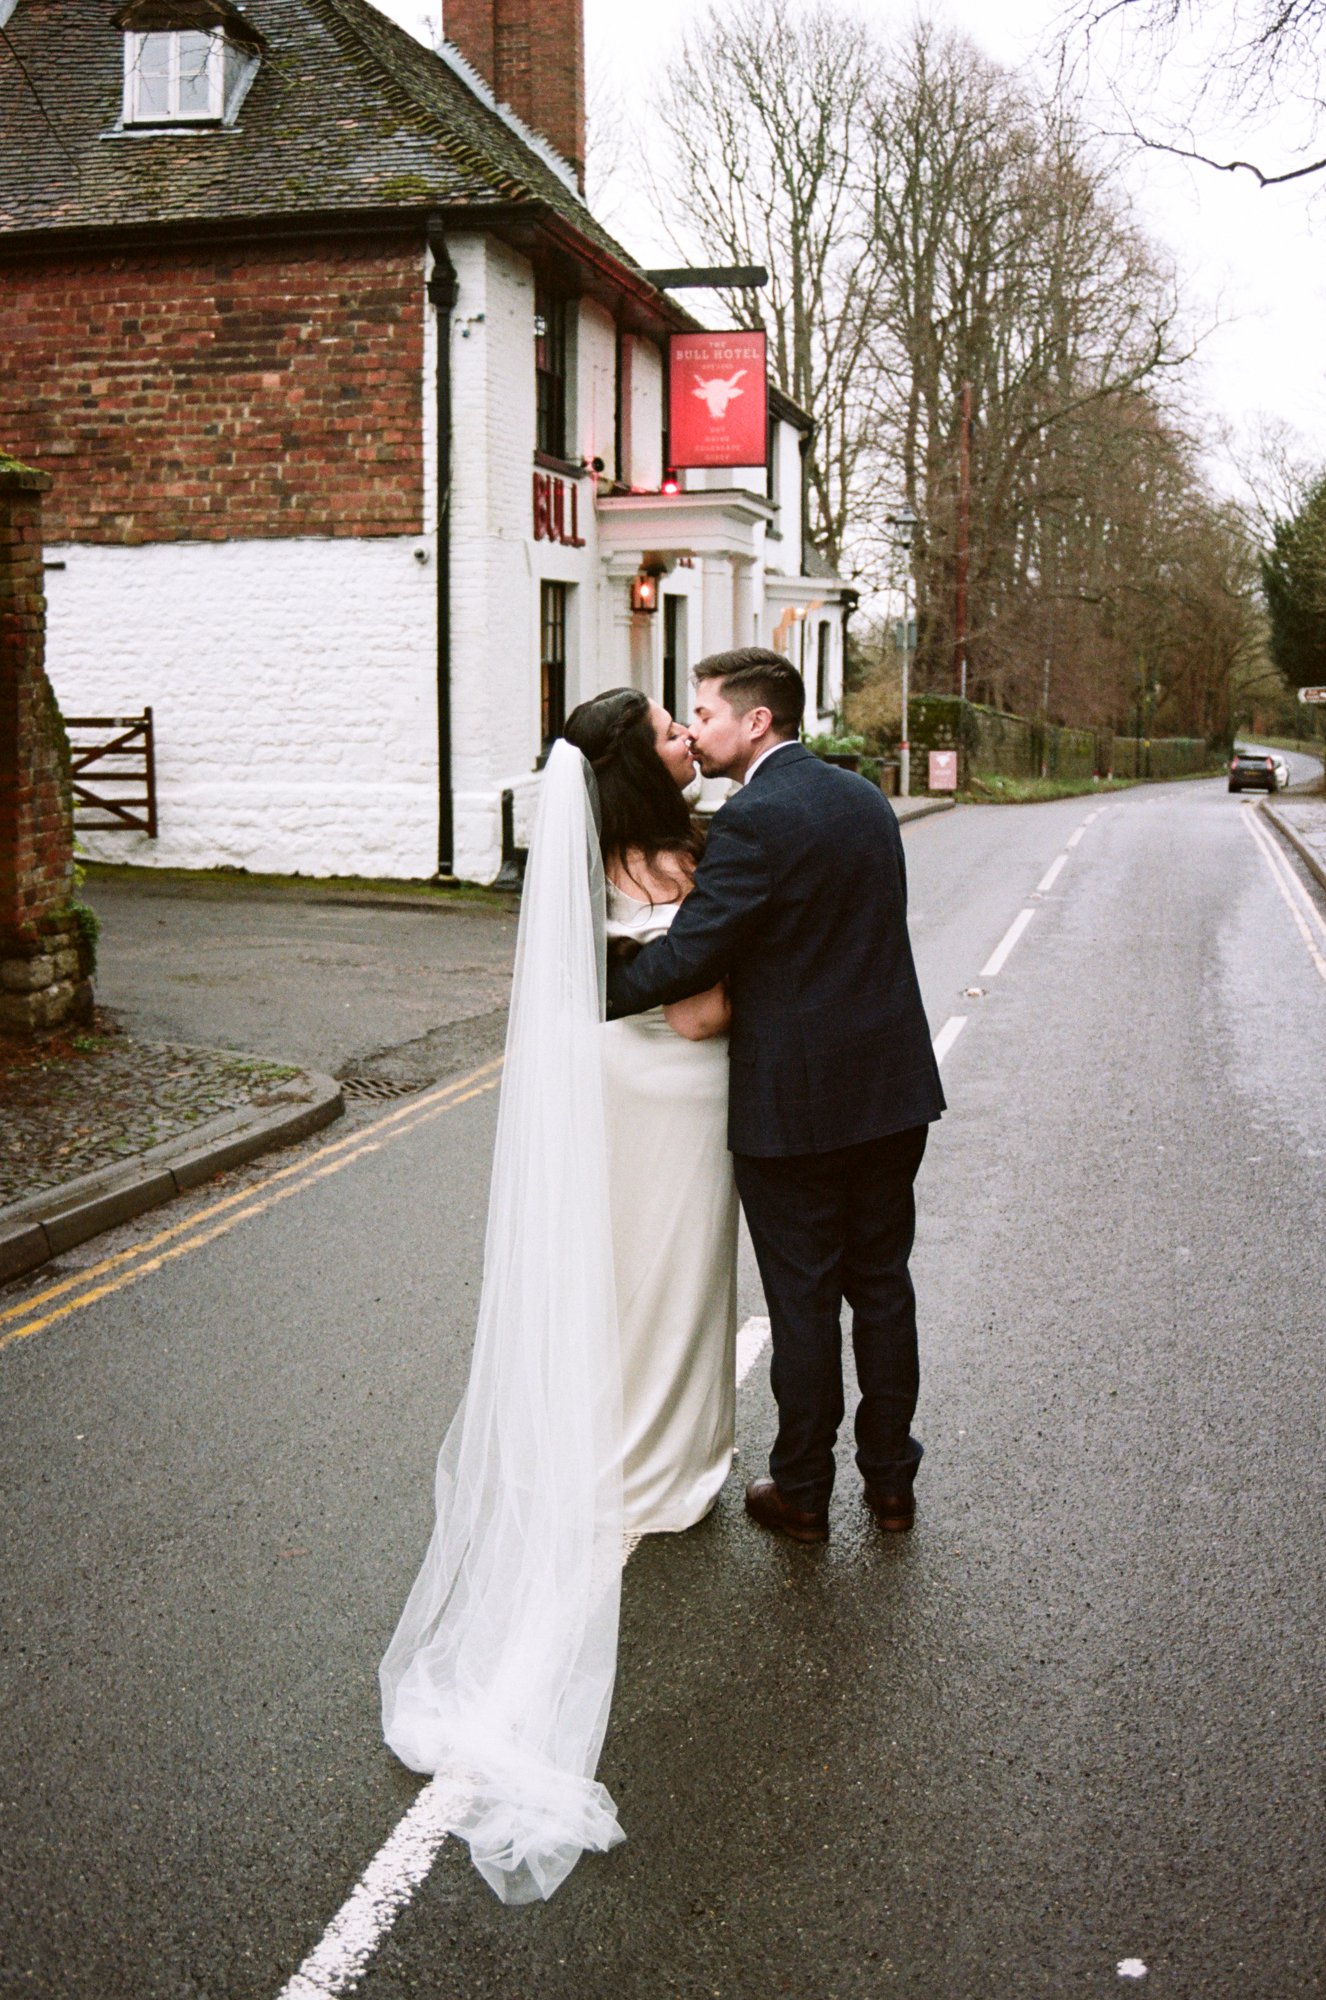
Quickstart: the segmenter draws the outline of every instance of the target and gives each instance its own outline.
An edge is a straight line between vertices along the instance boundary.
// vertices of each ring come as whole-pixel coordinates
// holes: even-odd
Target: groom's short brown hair
[[[752,646],[712,654],[698,661],[692,676],[697,686],[708,680],[721,680],[723,695],[735,712],[744,713],[757,705],[769,708],[774,730],[780,737],[794,737],[799,733],[805,709],[805,687],[799,674],[783,656],[767,648]]]

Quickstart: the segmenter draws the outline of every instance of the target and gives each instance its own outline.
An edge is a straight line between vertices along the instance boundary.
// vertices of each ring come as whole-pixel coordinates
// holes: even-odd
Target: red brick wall
[[[10,470],[0,461],[0,955],[32,949],[67,907],[72,883],[73,842],[64,732],[44,668],[44,605],[42,563],[42,490],[49,482],[21,469]]]
[[[311,535],[355,536],[420,533],[424,473],[422,441],[423,247],[372,242],[343,247],[256,246],[40,260],[5,267],[0,277],[0,440],[21,459],[59,475],[46,515],[47,542],[125,543]]]
[[[530,127],[547,139],[574,169],[583,186],[585,144],[583,0],[444,0],[443,32],[488,81],[498,99],[509,104]]]

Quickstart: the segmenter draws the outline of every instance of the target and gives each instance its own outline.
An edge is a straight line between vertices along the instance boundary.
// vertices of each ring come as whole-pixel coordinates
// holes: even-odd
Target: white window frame
[[[125,31],[123,124],[128,125],[196,125],[222,122],[225,110],[225,37],[222,30],[211,30],[207,64],[208,104],[206,111],[180,111],[179,103],[180,34],[191,30]],[[168,109],[163,113],[142,114],[138,107],[141,61],[146,40],[162,36],[169,36]]]

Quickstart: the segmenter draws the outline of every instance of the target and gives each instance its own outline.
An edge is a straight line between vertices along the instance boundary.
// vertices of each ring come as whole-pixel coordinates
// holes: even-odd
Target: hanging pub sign
[[[767,375],[766,336],[761,332],[734,331],[671,335],[669,359],[669,454],[671,465],[680,468],[759,466],[765,464],[767,449]]]

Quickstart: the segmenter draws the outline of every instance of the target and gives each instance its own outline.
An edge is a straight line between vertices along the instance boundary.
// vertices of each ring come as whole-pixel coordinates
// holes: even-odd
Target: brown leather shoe
[[[827,1541],[829,1533],[827,1509],[822,1512],[805,1511],[794,1507],[785,1500],[772,1478],[767,1476],[752,1480],[746,1488],[745,1499],[746,1512],[763,1528],[782,1533],[802,1543],[819,1543]]]
[[[904,1493],[888,1493],[877,1491],[867,1485],[864,1489],[864,1497],[879,1527],[886,1532],[905,1532],[913,1526],[916,1508],[914,1494],[910,1489]]]

